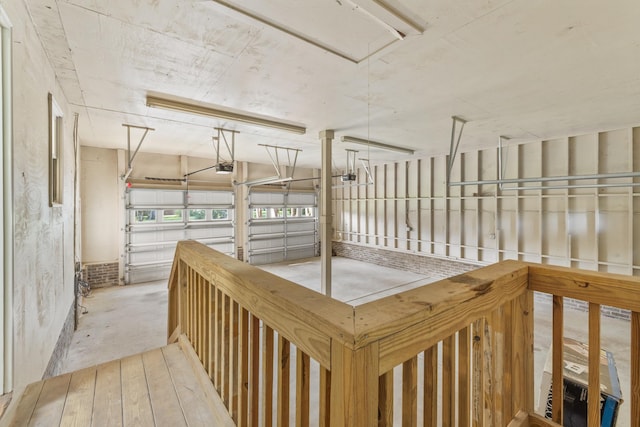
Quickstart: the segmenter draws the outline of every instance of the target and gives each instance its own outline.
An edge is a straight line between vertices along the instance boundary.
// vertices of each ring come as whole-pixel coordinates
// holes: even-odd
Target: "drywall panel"
[[[44,373],[73,302],[74,276],[74,228],[75,204],[74,196],[75,156],[72,136],[74,116],[59,85],[23,2],[2,2],[13,28],[13,118],[14,252],[13,312],[14,328],[14,389],[19,389],[29,383],[40,379]],[[47,93],[52,93],[63,114],[64,133],[62,146],[63,164],[63,182],[62,205],[49,207],[48,186],[49,131]]]
[[[90,147],[81,147],[80,182],[82,217],[82,247],[81,262],[86,263],[94,263],[117,262],[119,258],[119,242],[118,235],[119,223],[118,219],[120,214],[118,201],[119,197],[117,152],[114,150]]]

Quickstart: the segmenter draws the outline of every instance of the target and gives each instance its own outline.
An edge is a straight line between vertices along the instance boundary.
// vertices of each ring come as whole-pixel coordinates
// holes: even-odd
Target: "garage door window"
[[[178,210],[170,209],[169,210],[165,210],[161,211],[163,212],[162,218],[163,222],[182,222],[183,215],[182,214],[182,210]]]
[[[228,209],[214,209],[211,211],[212,215],[212,219],[215,220],[227,220],[229,217],[229,213]]]
[[[135,210],[134,213],[135,223],[143,223],[156,222],[156,211],[154,210]]]
[[[206,216],[207,211],[204,209],[190,209],[189,212],[189,221],[193,222],[193,221],[197,222],[198,221],[204,221],[207,219]]]

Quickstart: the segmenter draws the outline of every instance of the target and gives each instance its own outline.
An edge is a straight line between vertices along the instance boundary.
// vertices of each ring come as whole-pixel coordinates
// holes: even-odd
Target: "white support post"
[[[321,257],[321,292],[330,297],[332,292],[331,285],[331,268],[333,215],[332,208],[332,141],[334,137],[334,130],[325,130],[320,132],[319,136],[321,143],[322,156],[321,161],[322,168],[321,173],[321,178],[320,199],[321,204],[320,221]]]

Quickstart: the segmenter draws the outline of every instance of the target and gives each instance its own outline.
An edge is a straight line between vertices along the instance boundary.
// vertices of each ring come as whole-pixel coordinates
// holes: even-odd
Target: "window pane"
[[[226,209],[213,209],[212,212],[212,219],[215,220],[224,220],[228,219],[228,210]]]
[[[137,210],[134,212],[135,218],[135,222],[138,223],[156,222],[156,211],[154,210]]]
[[[202,221],[206,219],[206,210],[204,209],[192,209],[190,210],[189,211],[189,221]]]
[[[163,213],[163,221],[168,222],[177,222],[182,221],[182,210],[164,210]]]
[[[255,208],[253,209],[252,210],[252,218],[256,219],[261,218],[266,218],[267,216],[267,209],[265,208]]]

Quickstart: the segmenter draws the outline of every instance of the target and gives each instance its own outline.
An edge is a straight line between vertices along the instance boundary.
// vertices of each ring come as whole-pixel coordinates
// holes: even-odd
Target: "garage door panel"
[[[274,253],[270,253],[256,254],[252,255],[252,264],[259,265],[274,263],[281,262],[285,260],[284,252],[278,252]]]
[[[291,236],[287,238],[287,245],[290,246],[294,246],[292,247],[303,245],[313,245],[313,242],[310,242],[309,236],[302,235],[304,236]]]
[[[289,222],[287,225],[287,229],[289,232],[310,231],[312,232],[316,230],[316,224],[312,222],[299,223],[293,222]]]
[[[233,205],[233,193],[229,192],[223,192],[219,191],[217,192],[207,191],[190,191],[188,197],[188,201],[189,205]]]
[[[197,239],[214,238],[233,238],[232,230],[226,229],[213,228],[210,229],[185,230],[185,238],[197,240]]]
[[[284,205],[285,201],[285,193],[254,193],[256,192],[250,194],[250,205],[260,205],[279,206]]]
[[[254,240],[252,243],[252,250],[257,250],[269,248],[283,248],[285,244],[284,238],[277,239],[270,239]]]
[[[258,236],[266,234],[283,234],[285,230],[284,224],[258,224],[253,221],[250,225],[250,236]]]
[[[233,222],[224,218],[233,218],[233,192],[229,191],[138,189],[128,189],[127,194],[127,239],[125,271],[127,283],[138,283],[146,281],[168,279],[177,241],[188,239],[201,241],[219,251],[233,255],[235,251]],[[212,239],[221,241],[212,243]]]
[[[249,215],[250,219],[248,230],[247,253],[250,264],[263,264],[314,256],[316,255],[318,238],[317,234],[318,224],[316,195],[312,193],[249,193]]]

